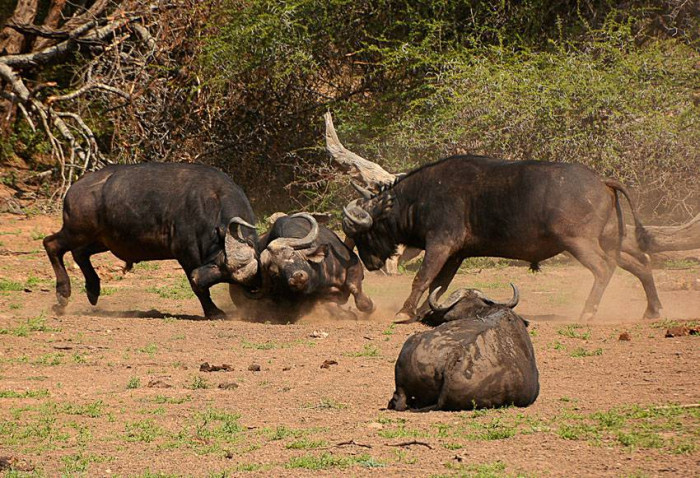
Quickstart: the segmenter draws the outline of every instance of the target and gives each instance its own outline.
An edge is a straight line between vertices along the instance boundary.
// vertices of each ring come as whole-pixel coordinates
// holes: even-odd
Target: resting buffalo
[[[197,164],[146,163],[134,165],[114,165],[86,175],[69,188],[64,201],[62,230],[46,237],[43,242],[57,278],[57,312],[62,312],[71,293],[70,281],[62,258],[69,250],[85,276],[87,296],[91,304],[96,305],[100,292],[100,281],[90,261],[91,255],[109,251],[127,263],[127,267],[141,261],[176,259],[185,271],[191,286],[201,303],[206,318],[220,318],[225,315],[211,300],[209,288],[218,282],[235,282],[255,288],[258,278],[258,264],[254,248],[257,236],[254,229],[240,228],[239,223],[254,222],[255,218],[249,202],[243,191],[224,173],[214,168]]]
[[[508,304],[500,304],[487,298],[480,291],[463,289],[452,294],[442,307],[435,304],[437,290],[432,293],[428,301],[431,309],[424,318],[425,323],[442,324],[434,329],[413,335],[405,343],[395,364],[395,378],[396,390],[388,405],[388,409],[425,411],[434,410],[469,410],[475,408],[489,408],[512,405],[524,407],[534,402],[539,392],[538,373],[533,348],[523,319],[511,310],[518,302],[518,289],[513,286],[515,295]]]
[[[362,291],[363,269],[359,258],[329,229],[319,224],[315,217],[305,212],[289,216],[283,215],[276,220],[269,231],[261,237],[258,245],[262,283],[259,293],[262,298],[261,302],[248,304],[248,313],[260,316],[266,314],[282,315],[289,320],[294,320],[305,314],[317,303],[328,303],[345,304],[352,293],[358,310],[368,313],[375,309],[372,300]],[[241,303],[237,286],[231,286],[232,298],[236,304]]]
[[[617,264],[639,277],[647,296],[646,318],[659,317],[661,308],[647,256],[643,251],[647,236],[625,187],[617,181],[601,178],[584,165],[530,161],[511,162],[478,156],[455,156],[418,168],[376,194],[363,191],[364,197],[353,201],[344,209],[343,230],[356,244],[361,258],[370,271],[379,269],[400,244],[425,250],[425,258],[414,280],[411,293],[397,315],[398,319],[415,320],[417,304],[424,292],[447,288],[464,258],[478,256],[493,256],[529,261],[536,270],[539,262],[566,250],[594,274],[594,283],[581,316],[584,320],[592,318]],[[625,230],[618,193],[622,193],[630,203],[640,250],[620,247]]]

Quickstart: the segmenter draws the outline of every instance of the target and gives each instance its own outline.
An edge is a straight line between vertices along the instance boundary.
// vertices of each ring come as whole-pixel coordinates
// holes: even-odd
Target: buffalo
[[[260,272],[262,284],[257,294],[259,301],[245,303],[241,298],[241,287],[234,285],[230,286],[231,298],[237,305],[242,303],[249,317],[268,319],[282,316],[287,320],[295,320],[308,312],[315,304],[344,304],[352,294],[358,310],[367,314],[374,310],[374,302],[362,291],[363,270],[361,262],[355,253],[341,241],[339,237],[329,229],[318,223],[317,217],[307,213],[298,213],[290,216],[282,214],[275,220],[269,231],[261,236],[258,245],[260,261]],[[347,312],[336,309],[333,313],[347,315]]]
[[[416,169],[374,194],[358,187],[364,197],[352,201],[344,208],[343,230],[356,244],[361,259],[370,271],[379,269],[400,244],[425,250],[425,258],[413,282],[412,291],[397,315],[400,322],[416,320],[416,308],[423,292],[447,288],[465,257],[491,256],[528,261],[536,271],[540,262],[566,250],[593,273],[594,283],[581,315],[582,321],[594,317],[603,293],[617,265],[638,276],[648,297],[644,318],[659,318],[661,308],[645,247],[648,237],[625,186],[613,179],[603,179],[584,165],[533,161],[512,162],[480,156],[454,156]],[[625,230],[619,194],[624,195],[629,203],[635,225],[638,248],[622,247]],[[424,302],[421,312],[428,306]]]
[[[140,261],[176,259],[183,268],[207,318],[223,318],[224,314],[211,300],[209,288],[219,282],[236,283],[251,289],[259,287],[258,263],[255,248],[257,237],[256,230],[240,226],[256,220],[244,191],[221,171],[205,165],[168,163],[144,163],[133,165],[110,165],[98,171],[87,174],[70,187],[63,203],[63,225],[60,231],[45,238],[43,242],[57,279],[56,287],[58,304],[54,307],[57,312],[62,313],[72,292],[63,259],[66,252],[71,251],[85,278],[87,296],[91,304],[96,305],[100,294],[100,280],[90,261],[91,255],[109,251],[127,263],[127,268]]]
[[[454,292],[443,305],[436,304],[437,288],[428,298],[430,309],[420,321],[438,326],[433,329],[413,335],[405,343],[395,364],[395,391],[387,407],[398,411],[465,410],[515,405],[521,407],[532,405],[539,393],[538,372],[533,349],[527,329],[527,322],[512,310],[518,303],[518,289],[514,285],[514,298],[507,303],[499,303],[488,298],[480,290],[464,289]]]

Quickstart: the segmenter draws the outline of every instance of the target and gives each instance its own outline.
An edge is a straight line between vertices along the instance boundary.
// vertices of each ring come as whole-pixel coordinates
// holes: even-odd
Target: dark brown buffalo
[[[62,312],[71,294],[70,281],[63,262],[64,253],[71,251],[86,280],[86,293],[91,304],[96,304],[100,294],[100,281],[90,261],[93,254],[109,251],[129,265],[143,261],[176,259],[185,271],[191,286],[201,303],[206,317],[220,318],[225,315],[211,300],[209,288],[219,282],[237,283],[254,288],[259,280],[257,259],[254,248],[257,236],[254,229],[238,227],[241,222],[256,222],[249,202],[243,191],[226,174],[212,167],[192,164],[146,163],[136,165],[114,165],[86,175],[70,187],[64,201],[62,230],[44,238],[44,245],[57,278],[57,312]]]
[[[620,182],[601,178],[584,165],[530,161],[510,162],[479,156],[456,156],[416,169],[374,196],[365,191],[363,198],[352,201],[344,210],[343,229],[356,245],[362,260],[370,271],[379,269],[400,244],[425,250],[425,258],[414,280],[411,293],[396,317],[403,320],[415,320],[418,301],[425,292],[447,287],[465,257],[492,256],[529,261],[536,270],[539,262],[566,250],[593,273],[594,283],[581,315],[584,320],[594,317],[603,293],[617,265],[631,272],[640,279],[647,297],[646,318],[659,317],[661,308],[648,259],[645,253],[647,234],[639,220],[626,188]],[[629,201],[635,224],[638,248],[624,248],[621,243],[625,232],[619,196],[620,192]]]
[[[501,304],[489,299],[477,290],[464,289],[453,293],[442,307],[435,304],[436,290],[429,298],[430,310],[422,320],[427,323],[441,324],[434,329],[413,335],[405,343],[395,364],[395,378],[396,390],[388,405],[388,409],[425,411],[434,410],[468,410],[476,408],[489,408],[514,405],[524,407],[534,402],[539,392],[538,372],[533,349],[524,320],[512,310],[518,302],[517,289],[513,286],[515,293],[513,300],[506,304]]]
[[[294,321],[304,315],[316,304],[345,304],[351,294],[359,311],[368,313],[374,310],[373,301],[362,291],[363,267],[357,255],[329,229],[319,224],[315,217],[304,212],[290,216],[283,215],[276,220],[269,231],[260,237],[258,245],[262,286],[258,294],[260,300],[245,305],[247,315],[264,318],[268,315],[275,315],[284,320]],[[240,300],[237,286],[230,286],[232,299],[237,305],[245,302]],[[344,312],[335,310],[339,315]]]

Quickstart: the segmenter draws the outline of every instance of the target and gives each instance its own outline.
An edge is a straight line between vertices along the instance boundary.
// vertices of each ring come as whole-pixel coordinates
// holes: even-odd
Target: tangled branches
[[[6,101],[5,130],[17,114],[27,122],[32,130],[43,132],[50,146],[50,151],[57,164],[61,179],[60,193],[64,194],[73,181],[83,173],[108,162],[104,153],[106,145],[100,145],[94,131],[95,119],[88,116],[94,113],[85,107],[87,101],[101,102],[103,107],[117,109],[127,107],[138,92],[135,87],[140,72],[158,49],[147,28],[155,14],[170,5],[147,4],[139,1],[114,2],[95,0],[90,7],[78,9],[62,0],[54,0],[43,25],[34,25],[31,21],[34,17],[28,10],[37,8],[37,0],[19,1],[16,11],[6,27],[21,36],[5,34],[0,40],[0,47],[6,54],[0,57],[0,97]],[[42,72],[52,67],[80,58],[80,66],[70,81],[63,85],[49,79],[43,79]],[[58,17],[72,13],[59,27]],[[20,23],[18,19],[29,19],[31,23]]]

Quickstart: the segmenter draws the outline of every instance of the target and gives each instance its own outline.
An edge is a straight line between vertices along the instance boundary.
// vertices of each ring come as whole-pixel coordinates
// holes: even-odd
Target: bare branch
[[[388,172],[377,164],[367,160],[352,152],[346,149],[339,140],[336,132],[334,128],[331,114],[328,111],[324,116],[326,127],[325,140],[326,138],[326,148],[335,163],[340,170],[347,173],[356,180],[361,181],[366,187],[375,188],[382,184],[392,183],[396,178],[396,176]]]
[[[46,101],[49,105],[55,102],[71,100],[80,96],[93,89],[100,89],[120,96],[130,101],[131,96],[127,93],[117,88],[101,83],[93,83],[91,84],[87,84],[72,93],[58,96],[50,96]]]

